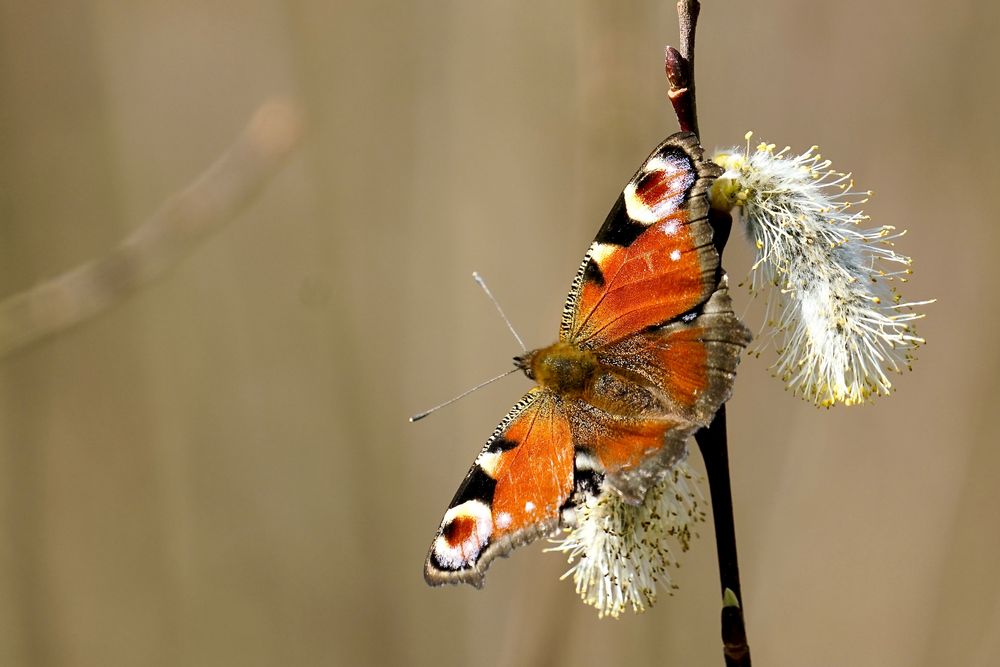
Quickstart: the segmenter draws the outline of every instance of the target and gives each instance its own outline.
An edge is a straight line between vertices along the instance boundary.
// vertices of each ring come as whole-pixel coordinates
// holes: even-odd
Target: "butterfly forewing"
[[[559,525],[560,511],[572,492],[574,480],[574,452],[568,419],[555,395],[536,388],[527,394],[502,421],[479,455],[448,509],[429,552],[425,567],[425,579],[431,584],[466,582],[479,586],[490,561],[517,546],[554,531]]]
[[[670,137],[656,148],[629,182],[591,245],[573,282],[562,319],[560,338],[590,348],[608,345],[645,328],[668,322],[704,302],[715,288],[719,263],[712,241],[712,231],[707,222],[707,188],[720,171],[717,166],[702,159],[702,150],[691,133],[679,133]]]

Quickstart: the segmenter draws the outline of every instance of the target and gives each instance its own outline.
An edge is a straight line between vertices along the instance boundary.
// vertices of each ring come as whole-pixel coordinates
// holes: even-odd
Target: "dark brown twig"
[[[721,631],[726,667],[751,667],[751,658],[746,633],[739,573],[731,484],[729,469],[725,405],[722,405],[709,427],[696,432],[695,437],[705,463],[713,512],[723,606],[721,613]],[[668,94],[681,130],[699,134],[695,94],[694,59],[695,31],[700,8],[699,0],[680,0],[677,4],[680,32],[680,50],[667,46],[665,57],[665,70],[669,86]],[[721,259],[731,229],[732,219],[728,214],[711,211],[708,221],[713,228],[715,245]]]
[[[744,621],[735,532],[734,516],[728,460],[725,405],[723,405],[708,428],[698,431],[695,436],[705,463],[709,486],[714,523],[723,605],[721,616],[721,630],[726,667],[750,667],[751,661]]]
[[[665,54],[665,69],[669,85],[668,92],[668,98],[673,106],[681,131],[689,131],[698,134],[698,125],[694,107],[694,98],[693,89],[688,78],[689,67],[687,62],[677,49],[671,46],[667,46]]]
[[[235,217],[280,167],[299,141],[303,127],[299,107],[289,100],[275,99],[261,106],[232,146],[189,186],[166,201],[159,210],[104,256],[90,261],[0,302],[0,358],[39,340],[77,325],[107,310],[138,289],[162,275],[192,248]]]
[[[665,69],[669,85],[668,95],[682,131],[690,131],[700,136],[698,125],[695,92],[694,63],[695,32],[700,8],[699,0],[680,0],[677,5],[680,33],[680,50],[668,46],[665,55]]]

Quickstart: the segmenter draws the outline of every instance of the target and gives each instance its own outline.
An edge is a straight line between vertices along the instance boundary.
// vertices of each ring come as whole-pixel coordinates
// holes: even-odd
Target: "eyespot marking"
[[[488,505],[478,500],[470,500],[449,509],[445,515],[439,536],[435,541],[433,555],[443,569],[458,570],[473,564],[485,546],[493,532],[492,514]]]

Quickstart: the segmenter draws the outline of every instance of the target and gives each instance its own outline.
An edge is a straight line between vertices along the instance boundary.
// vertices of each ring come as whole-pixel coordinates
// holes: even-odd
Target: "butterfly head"
[[[524,372],[529,379],[534,380],[535,378],[534,372],[532,366],[532,360],[538,351],[537,349],[512,358],[516,368]]]
[[[592,351],[583,349],[567,342],[558,342],[548,347],[537,349],[514,358],[514,365],[523,371],[528,378],[534,380],[541,386],[561,396],[580,396],[597,375],[599,368],[597,357]]]

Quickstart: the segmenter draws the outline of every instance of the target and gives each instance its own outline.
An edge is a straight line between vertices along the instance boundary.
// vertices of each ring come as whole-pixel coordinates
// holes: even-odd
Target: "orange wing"
[[[558,528],[562,510],[574,489],[574,451],[568,419],[555,395],[536,387],[521,399],[501,422],[479,455],[448,509],[430,549],[425,566],[425,578],[430,585],[465,582],[481,587],[485,571],[493,559]]]
[[[707,426],[720,406],[729,398],[741,352],[750,340],[749,333],[732,312],[726,281],[724,276],[719,287],[705,304],[687,316],[660,328],[642,331],[597,351],[601,373],[588,395],[573,403],[570,411],[575,443],[590,450],[597,458],[606,474],[605,481],[630,501],[639,502],[649,487],[656,483],[684,452],[684,440],[697,428]]]
[[[707,222],[707,190],[712,180],[721,173],[719,167],[704,159],[696,137],[690,133],[678,133],[668,138],[653,151],[630,181],[618,199],[587,253],[572,285],[562,318],[560,338],[591,349],[615,343],[628,335],[672,320],[704,302],[716,288],[719,259],[712,242],[712,231]]]
[[[683,421],[674,419],[654,419],[609,413],[579,399],[570,411],[574,441],[578,451],[578,462],[584,452],[597,460],[592,467],[601,475],[604,482],[615,490],[627,501],[634,504],[641,503],[648,488],[654,485],[681,460],[687,455],[686,440],[695,427]]]
[[[733,313],[726,278],[724,275],[717,289],[707,302],[686,316],[659,328],[642,331],[596,352],[601,365],[634,379],[637,384],[656,397],[657,412],[700,427],[707,426],[722,403],[729,399],[740,355],[750,340],[749,332]]]

